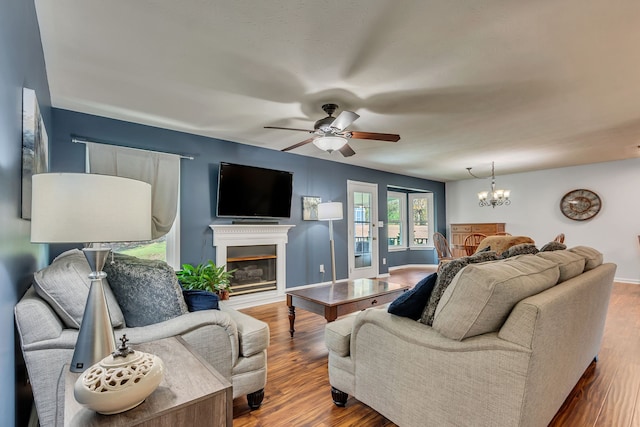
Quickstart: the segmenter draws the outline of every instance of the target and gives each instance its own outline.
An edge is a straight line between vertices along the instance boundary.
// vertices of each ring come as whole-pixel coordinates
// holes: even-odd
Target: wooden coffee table
[[[294,333],[295,311],[296,307],[324,316],[328,323],[343,315],[390,302],[409,289],[409,286],[391,283],[374,279],[358,279],[350,281],[339,282],[334,284],[289,291],[287,295],[287,303],[289,310],[290,333],[292,338]]]

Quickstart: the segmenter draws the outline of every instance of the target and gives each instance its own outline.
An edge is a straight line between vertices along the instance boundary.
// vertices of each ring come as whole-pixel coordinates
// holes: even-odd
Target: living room
[[[71,142],[71,135],[78,135],[143,149],[176,152],[194,156],[194,160],[183,160],[181,179],[181,262],[194,262],[216,258],[209,225],[215,222],[214,186],[219,162],[225,161],[291,171],[295,173],[295,190],[290,223],[296,225],[289,234],[287,288],[323,282],[317,270],[317,264],[330,265],[326,227],[302,221],[300,197],[309,195],[346,202],[346,180],[378,183],[379,196],[385,195],[388,186],[418,189],[434,193],[436,230],[448,234],[450,224],[474,222],[504,222],[510,234],[531,236],[539,245],[548,242],[558,233],[565,233],[568,246],[586,245],[596,248],[603,253],[606,261],[617,263],[616,282],[640,283],[638,222],[633,213],[640,208],[637,185],[640,174],[640,155],[636,128],[626,129],[629,140],[628,155],[622,160],[505,174],[501,172],[529,155],[527,151],[504,148],[497,154],[482,156],[472,163],[465,159],[456,166],[464,175],[466,167],[472,166],[475,173],[486,177],[491,160],[496,162],[497,185],[511,190],[512,205],[493,209],[478,207],[476,192],[489,190],[489,182],[468,177],[452,180],[427,179],[352,165],[348,163],[289,153],[193,134],[90,114],[52,106],[43,48],[34,3],[8,0],[2,2],[0,22],[0,45],[5,60],[0,64],[0,147],[3,181],[0,197],[2,204],[0,235],[3,249],[0,255],[0,311],[3,321],[0,330],[0,372],[6,378],[15,378],[16,363],[13,321],[13,308],[28,285],[33,272],[47,265],[64,248],[30,244],[30,223],[20,218],[22,87],[35,89],[45,125],[49,134],[50,170],[56,172],[85,172],[85,146]],[[588,188],[599,194],[603,203],[602,211],[591,221],[572,221],[563,216],[558,203],[564,194],[575,188]],[[392,252],[381,244],[379,259],[386,258],[387,264],[380,262],[380,276],[396,267],[436,263],[435,250]],[[347,279],[346,221],[335,222],[337,272],[338,279]],[[11,393],[0,404],[0,417],[11,425],[16,423],[16,393]],[[384,218],[384,203],[380,203],[380,220]],[[577,142],[572,148],[579,152],[581,147]],[[607,150],[606,138],[600,144]],[[267,139],[277,139],[280,134],[275,134]]]

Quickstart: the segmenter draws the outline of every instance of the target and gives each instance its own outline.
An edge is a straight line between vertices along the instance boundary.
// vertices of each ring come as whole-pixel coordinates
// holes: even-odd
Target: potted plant
[[[183,294],[191,312],[192,311],[206,309],[217,308],[218,299],[228,299],[230,290],[231,279],[235,270],[226,271],[224,266],[216,266],[214,262],[210,260],[207,263],[194,265],[190,264],[183,264],[181,270],[176,272],[179,281],[183,289]]]

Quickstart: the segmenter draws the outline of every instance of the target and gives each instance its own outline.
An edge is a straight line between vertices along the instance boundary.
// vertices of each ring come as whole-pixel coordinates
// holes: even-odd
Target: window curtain
[[[152,185],[152,239],[158,239],[169,232],[176,218],[180,168],[180,157],[176,155],[95,143],[87,143],[87,149],[89,172],[98,174],[119,176],[143,181]]]

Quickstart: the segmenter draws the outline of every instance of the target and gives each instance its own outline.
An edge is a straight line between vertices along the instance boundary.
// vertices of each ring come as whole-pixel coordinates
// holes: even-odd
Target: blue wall
[[[208,225],[214,223],[230,223],[229,219],[217,218],[215,214],[218,167],[221,161],[290,171],[294,173],[294,189],[291,218],[279,222],[296,226],[290,230],[287,250],[287,287],[321,282],[323,278],[318,271],[318,264],[330,265],[327,223],[301,220],[301,196],[319,196],[324,201],[342,201],[346,206],[347,179],[378,184],[379,215],[381,219],[386,217],[386,189],[388,185],[427,190],[435,193],[436,219],[439,231],[444,232],[445,222],[444,183],[403,176],[349,165],[194,135],[53,108],[53,119],[56,125],[51,148],[52,170],[58,172],[83,172],[85,168],[85,145],[71,142],[72,135],[125,146],[192,155],[196,160],[182,160],[181,177],[181,263],[196,263],[215,258],[215,250],[212,244],[212,232]],[[388,253],[386,245],[381,245],[380,258],[387,257],[387,265],[380,264],[381,273],[387,272],[387,267],[398,265],[435,263],[434,251],[407,251]],[[336,221],[334,225],[336,257],[336,275],[338,279],[347,277],[347,221]],[[65,248],[51,247],[52,258]],[[386,242],[386,228],[382,228],[380,242]]]
[[[0,400],[0,425],[12,426],[25,424],[29,409],[21,407],[16,415],[17,395],[23,396],[24,382],[22,375],[24,368],[14,335],[13,307],[28,285],[34,271],[46,264],[48,256],[44,245],[30,244],[30,222],[21,219],[21,172],[22,90],[23,86],[35,89],[47,131],[52,133],[52,126],[49,91],[44,63],[44,59],[33,0],[0,0],[0,196],[0,376],[4,384]]]

